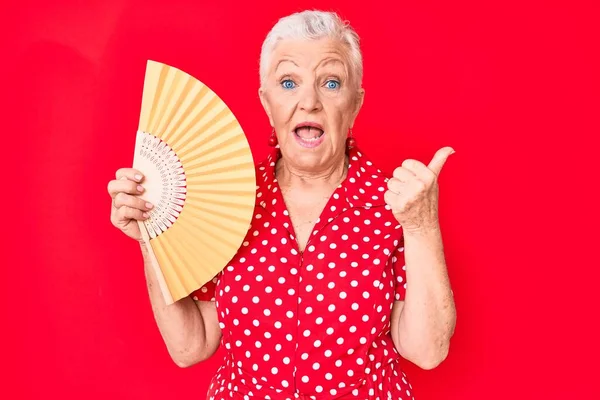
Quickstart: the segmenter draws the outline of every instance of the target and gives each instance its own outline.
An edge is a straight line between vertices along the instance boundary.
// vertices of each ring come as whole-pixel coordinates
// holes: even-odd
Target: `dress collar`
[[[349,162],[347,175],[334,192],[344,199],[349,208],[361,207],[368,208],[380,206],[386,206],[384,196],[389,178],[385,176],[381,170],[356,146],[347,151]],[[276,204],[275,196],[280,189],[275,176],[275,166],[281,155],[279,148],[275,148],[264,160],[257,165],[257,203],[268,211]]]

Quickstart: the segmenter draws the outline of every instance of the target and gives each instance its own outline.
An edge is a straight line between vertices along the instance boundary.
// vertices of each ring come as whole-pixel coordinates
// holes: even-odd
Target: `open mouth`
[[[319,139],[325,132],[321,129],[308,126],[302,126],[304,127],[296,128],[294,131],[297,137],[307,141],[315,141]]]
[[[323,141],[324,131],[320,124],[309,122],[298,124],[293,131],[295,136],[298,143],[304,147],[312,148],[317,146]]]

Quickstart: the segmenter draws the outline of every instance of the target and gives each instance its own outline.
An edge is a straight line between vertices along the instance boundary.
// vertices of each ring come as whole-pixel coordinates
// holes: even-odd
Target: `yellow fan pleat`
[[[140,168],[146,176],[144,184],[149,187],[143,197],[161,202],[164,214],[155,209],[151,213],[151,222],[142,226],[151,226],[148,237],[170,295],[175,302],[206,283],[220,272],[237,252],[249,228],[255,205],[256,187],[255,166],[247,139],[238,120],[221,98],[202,82],[181,70],[159,62],[148,61],[146,70],[138,130],[133,168]]]

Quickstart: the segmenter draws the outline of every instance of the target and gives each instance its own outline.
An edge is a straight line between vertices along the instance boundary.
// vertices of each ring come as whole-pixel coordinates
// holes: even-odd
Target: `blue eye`
[[[287,79],[283,81],[282,84],[285,89],[293,89],[295,86],[294,82],[288,79]]]
[[[337,81],[333,80],[329,80],[328,82],[327,80],[326,87],[329,89],[335,89],[339,88],[340,83]]]

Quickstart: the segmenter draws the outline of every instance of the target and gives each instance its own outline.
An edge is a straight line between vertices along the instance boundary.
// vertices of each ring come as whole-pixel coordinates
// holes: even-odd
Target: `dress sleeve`
[[[402,237],[398,246],[395,250],[392,256],[392,270],[394,277],[394,293],[396,301],[402,301],[405,299],[407,282],[406,281],[406,269],[404,253],[404,241]]]
[[[218,280],[218,275],[211,280],[207,282],[207,283],[191,293],[190,296],[196,301],[215,301],[215,296],[216,284]]]

